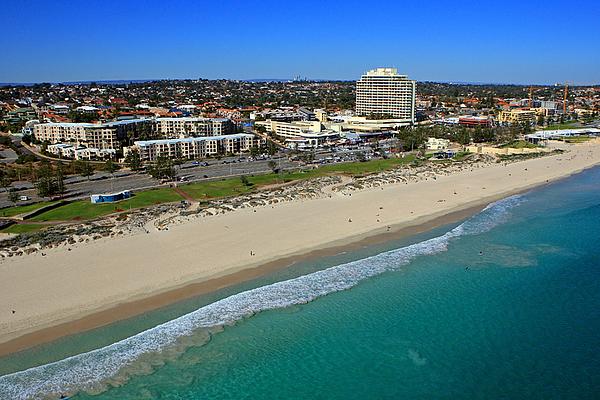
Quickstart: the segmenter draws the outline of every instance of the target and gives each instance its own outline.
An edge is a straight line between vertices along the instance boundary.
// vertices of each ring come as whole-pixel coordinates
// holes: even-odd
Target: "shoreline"
[[[334,255],[344,251],[412,236],[448,224],[462,220],[476,213],[493,201],[565,178],[597,165],[600,160],[595,158],[578,167],[559,171],[553,170],[545,176],[528,183],[525,179],[517,187],[488,193],[479,191],[470,201],[459,201],[451,207],[442,207],[438,210],[426,208],[413,217],[384,224],[393,228],[388,231],[381,225],[365,224],[366,228],[344,236],[338,229],[336,239],[322,242],[315,245],[314,241],[306,240],[307,244],[296,251],[279,251],[273,257],[266,257],[254,263],[247,262],[247,253],[242,263],[230,263],[228,268],[207,271],[204,276],[192,279],[180,273],[179,282],[134,293],[127,297],[104,303],[101,307],[81,309],[74,313],[64,315],[64,320],[53,318],[49,321],[32,323],[29,329],[16,329],[11,333],[0,333],[0,357],[15,353],[63,337],[100,327],[173,304],[177,302],[257,278],[266,274],[292,266],[296,262]],[[180,239],[190,232],[196,233],[204,221],[192,221],[186,226],[173,227],[175,239]],[[509,169],[516,170],[525,165],[549,169],[552,160],[533,159],[515,163]],[[392,194],[384,193],[389,197],[382,197],[379,193],[383,188],[363,190],[366,200],[375,198],[388,200]],[[430,192],[432,187],[439,184],[431,182],[410,184],[417,189]],[[390,184],[386,191],[392,192],[404,188],[403,184]],[[318,200],[310,200],[282,206],[280,210]],[[343,207],[351,198],[339,198],[328,201],[340,202]],[[464,172],[466,179],[485,174]],[[506,171],[507,165],[488,167],[500,171]],[[461,182],[459,174],[445,180]],[[112,239],[97,245],[105,250]],[[562,164],[560,156],[551,156],[555,163]],[[225,216],[216,216],[212,221],[222,222]],[[239,212],[238,219],[252,214]],[[57,249],[55,253],[65,255],[65,249]],[[225,221],[235,220],[236,215],[229,215]],[[262,213],[269,213],[268,208],[258,210]],[[362,192],[356,192],[354,197],[360,197]],[[561,156],[566,159],[570,153],[566,153]],[[135,245],[137,240],[129,239]],[[271,210],[272,215],[280,215]],[[591,149],[590,145],[581,148]],[[320,199],[321,203],[329,199]],[[162,234],[152,234],[156,237]]]
[[[178,303],[191,298],[216,292],[222,289],[256,279],[274,272],[288,268],[299,262],[314,260],[319,258],[333,256],[342,252],[355,250],[367,246],[406,238],[432,230],[442,226],[458,222],[479,212],[489,203],[502,198],[500,197],[477,205],[468,205],[464,208],[451,211],[445,214],[404,226],[393,226],[389,232],[376,232],[345,240],[338,241],[297,254],[287,256],[255,266],[251,266],[220,276],[188,283],[182,286],[155,293],[140,299],[132,299],[92,313],[83,317],[55,325],[40,328],[4,342],[0,342],[0,358],[72,335],[82,333]]]

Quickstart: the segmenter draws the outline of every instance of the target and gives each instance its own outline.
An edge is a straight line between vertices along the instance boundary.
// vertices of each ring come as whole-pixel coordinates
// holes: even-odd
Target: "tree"
[[[55,193],[61,194],[65,192],[64,175],[62,163],[58,162],[56,167],[55,178]]]
[[[247,187],[252,186],[252,183],[248,180],[247,176],[243,175],[240,178],[242,184]]]
[[[419,127],[414,129],[406,127],[400,130],[397,135],[402,142],[404,147],[412,150],[417,149],[422,146],[425,142],[425,128]]]
[[[273,155],[277,152],[277,149],[274,143],[270,141],[267,141],[267,153],[272,156]]]
[[[463,145],[468,145],[471,141],[471,137],[470,133],[467,128],[463,127],[460,127],[460,128],[453,132],[451,138],[452,141],[459,143]]]
[[[53,195],[57,192],[57,188],[55,178],[52,170],[48,162],[44,162],[40,167],[37,172],[37,179],[35,183],[37,194],[41,197],[49,197]]]
[[[106,172],[111,174],[111,176],[115,172],[120,169],[120,166],[109,159],[109,160],[106,161],[103,167],[103,170]]]
[[[268,163],[268,167],[274,172],[276,173],[277,171],[277,163],[276,165],[275,161],[271,160]]]
[[[540,114],[537,119],[537,125],[539,126],[543,126],[545,121],[544,115],[542,114]]]
[[[149,174],[156,179],[168,179],[172,180],[176,177],[176,172],[172,161],[167,156],[161,155],[157,157],[155,162],[148,170]]]
[[[494,133],[491,129],[487,128],[476,127],[473,132],[473,133],[472,137],[474,142],[479,143],[485,142],[489,142],[493,141],[494,137]]]
[[[180,169],[181,169],[181,167],[184,162],[181,151],[179,147],[176,147],[175,152],[174,158],[172,159],[173,165]]]
[[[0,169],[0,184],[4,189],[8,191],[8,187],[9,188],[11,184],[11,180],[7,175],[4,169]]]
[[[19,198],[19,196],[15,188],[10,188],[8,191],[8,200],[10,201],[15,205]]]
[[[309,152],[303,153],[300,157],[305,163],[309,164],[313,162],[315,158],[315,154],[313,149]]]
[[[80,174],[83,177],[87,177],[89,181],[89,176],[93,175],[94,171],[93,166],[88,162],[90,161],[85,161],[77,160],[74,165],[74,169],[76,173]]]
[[[131,170],[136,172],[141,170],[142,168],[142,163],[139,151],[135,150],[130,150],[132,151],[129,151],[125,159],[126,164]]]

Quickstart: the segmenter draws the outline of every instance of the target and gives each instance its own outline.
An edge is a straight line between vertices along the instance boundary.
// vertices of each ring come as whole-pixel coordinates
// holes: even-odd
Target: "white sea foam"
[[[65,393],[93,387],[115,375],[125,366],[130,364],[144,354],[160,351],[175,343],[179,338],[191,335],[194,330],[228,325],[262,311],[306,303],[331,293],[351,288],[365,279],[399,267],[406,264],[416,257],[445,251],[451,239],[461,236],[478,234],[489,230],[501,223],[507,218],[509,210],[524,201],[521,196],[511,196],[488,206],[479,213],[443,235],[411,245],[295,278],[239,293],[200,308],[192,312],[105,347],[58,361],[0,377],[0,398],[20,399],[39,398],[51,393]]]

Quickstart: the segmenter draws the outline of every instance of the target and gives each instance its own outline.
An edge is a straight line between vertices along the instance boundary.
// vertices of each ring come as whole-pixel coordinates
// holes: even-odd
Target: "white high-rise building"
[[[356,94],[356,111],[358,115],[363,116],[377,115],[378,116],[389,116],[394,119],[401,119],[414,124],[415,116],[415,106],[416,82],[408,79],[407,75],[399,75],[396,68],[377,68],[367,72],[357,81]]]

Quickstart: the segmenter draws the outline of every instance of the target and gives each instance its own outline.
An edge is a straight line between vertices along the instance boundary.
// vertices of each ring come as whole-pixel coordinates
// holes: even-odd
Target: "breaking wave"
[[[58,361],[0,377],[0,398],[23,399],[44,397],[50,394],[68,393],[96,388],[103,382],[118,374],[120,370],[147,354],[159,352],[177,343],[179,339],[192,335],[194,331],[204,328],[216,328],[228,325],[262,311],[306,303],[331,293],[348,289],[368,278],[407,264],[416,257],[445,251],[450,241],[461,236],[483,233],[500,224],[508,218],[509,210],[523,202],[523,197],[518,195],[509,197],[489,205],[480,212],[443,235],[411,245],[295,278],[242,292],[202,307],[192,312],[107,346]]]

